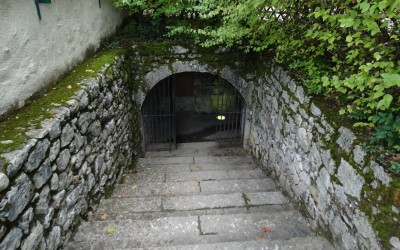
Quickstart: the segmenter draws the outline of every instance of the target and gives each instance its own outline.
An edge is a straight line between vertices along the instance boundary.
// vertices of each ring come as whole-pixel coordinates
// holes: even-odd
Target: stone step
[[[267,206],[272,206],[268,211],[273,211],[274,207],[278,211],[291,209],[289,202],[281,192],[257,192],[255,193],[240,193],[220,194],[204,195],[182,196],[160,197],[135,198],[115,199],[106,199],[101,202],[95,217],[97,220],[114,219],[139,218],[144,216],[137,216],[137,213],[145,213],[149,216],[151,212],[159,214],[150,217],[153,218],[161,215],[168,216],[176,216],[201,215],[206,213],[197,213],[196,211],[202,211],[206,210],[210,213],[217,213],[210,210],[223,210],[217,214],[230,213],[245,212],[250,210],[250,208],[262,206],[265,210]]]
[[[149,180],[148,182],[142,182],[126,184],[120,184],[116,185],[112,197],[112,198],[158,196],[172,196],[183,195],[206,194],[221,194],[232,193],[273,191],[277,188],[275,182],[269,178],[260,178],[258,179],[245,179],[223,180],[192,181],[176,182],[157,182]]]
[[[131,171],[140,172],[154,172],[173,173],[201,171],[226,171],[243,170],[247,170],[258,169],[260,168],[253,163],[249,162],[248,163],[236,164],[218,164],[214,163],[180,164],[165,164],[161,165],[161,164],[157,165],[145,164],[137,164],[135,168]]]
[[[246,151],[242,148],[238,147],[233,147],[221,148],[217,142],[198,142],[194,143],[181,143],[177,144],[177,150],[161,151],[150,151],[146,152],[146,156],[151,158],[156,157],[169,157],[190,156],[237,156],[241,155],[242,156],[246,155]]]
[[[330,250],[334,250],[334,248],[325,238],[318,236],[307,236],[303,237],[295,237],[287,239],[271,240],[270,241],[261,239],[256,241],[227,242],[222,243],[204,244],[191,245],[171,246],[168,247],[169,250],[238,250],[249,249],[266,250],[270,249],[289,250]],[[131,247],[123,249],[126,250],[130,249],[135,250],[147,249],[150,250],[157,250],[166,249],[163,247],[139,248],[129,248]],[[107,249],[113,249],[112,247]]]
[[[131,213],[127,212],[120,213],[111,211],[110,213],[97,211],[91,218],[91,221],[116,220],[123,220],[127,219],[136,220],[152,220],[165,217],[182,217],[189,216],[212,215],[241,214],[242,213],[263,213],[285,211],[295,210],[291,204],[284,204],[282,205],[265,205],[245,207],[239,207],[217,208],[208,208],[196,210],[187,210],[171,211],[149,212],[135,212]]]
[[[142,158],[138,159],[138,164],[150,165],[154,165],[177,164],[198,164],[207,163],[227,165],[234,165],[249,164],[254,164],[252,157],[248,155],[244,155],[240,156],[199,156],[189,157],[185,156],[179,157],[160,157]]]
[[[78,232],[74,238],[74,243],[70,244],[70,249],[101,249],[105,247],[110,250],[114,248],[155,247],[210,243],[218,243],[236,241],[248,241],[284,239],[295,237],[302,237],[312,234],[301,214],[295,211],[282,211],[284,212],[217,215],[208,215],[177,217],[168,217],[151,220],[114,220],[86,223],[82,223]]]
[[[238,179],[248,179],[263,178],[267,175],[260,169],[252,169],[250,170],[242,170],[220,171],[203,171],[181,172],[176,173],[166,172],[168,173],[162,172],[149,171],[141,172],[134,172],[130,174],[125,174],[120,184],[135,184],[152,181],[155,182],[171,182],[194,181],[219,180]]]
[[[319,236],[307,236],[303,237],[295,237],[287,239],[267,240],[262,239],[255,241],[241,241],[218,243],[210,243],[191,245],[168,246],[167,250],[241,250],[245,249],[250,250],[268,250],[272,249],[283,250],[332,250],[336,249],[324,238]],[[167,249],[164,247],[156,247],[136,248],[128,245],[128,243],[119,244],[110,242],[109,244],[102,242],[98,244],[90,244],[90,242],[83,242],[78,244],[74,244],[73,249],[71,245],[65,249],[70,250],[143,250],[158,250]],[[123,245],[128,247],[122,248]]]

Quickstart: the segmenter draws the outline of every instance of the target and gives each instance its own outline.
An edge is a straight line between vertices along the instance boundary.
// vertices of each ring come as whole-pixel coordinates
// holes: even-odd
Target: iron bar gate
[[[218,82],[218,87],[216,109],[216,117],[219,121],[216,127],[216,140],[220,146],[241,146],[243,142],[243,138],[245,115],[245,106],[241,96],[239,92],[232,86],[228,83],[219,79]]]
[[[144,138],[146,150],[170,150],[176,148],[176,84],[173,75],[155,85],[151,91],[147,95],[142,107]],[[215,125],[216,131],[214,137],[220,146],[241,146],[243,142],[243,136],[245,120],[245,104],[239,92],[232,86],[228,82],[218,79],[213,92],[212,103],[216,121]]]
[[[170,150],[176,148],[175,103],[175,83],[172,77],[169,77],[156,85],[149,93],[144,102],[142,111],[143,119],[144,136],[145,144],[147,150]]]

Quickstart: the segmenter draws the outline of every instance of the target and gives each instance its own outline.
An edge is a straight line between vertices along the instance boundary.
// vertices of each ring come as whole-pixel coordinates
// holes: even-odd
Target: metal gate
[[[147,150],[170,150],[176,148],[176,138],[175,115],[175,84],[172,77],[170,77],[156,84],[151,90],[144,101],[142,111],[144,136],[145,146]]]
[[[216,111],[216,117],[218,121],[218,125],[216,127],[216,139],[220,146],[241,146],[243,142],[243,138],[245,115],[245,107],[244,102],[239,92],[232,86],[228,83],[224,81],[219,80],[216,95],[216,103],[215,107]]]
[[[146,150],[170,150],[176,148],[176,116],[175,111],[176,89],[176,84],[172,75],[154,86],[147,96],[143,104],[142,109],[144,138]],[[216,83],[211,99],[216,121],[215,125],[216,131],[214,137],[220,146],[241,146],[243,141],[243,135],[245,120],[245,104],[239,92],[227,82],[220,79]]]

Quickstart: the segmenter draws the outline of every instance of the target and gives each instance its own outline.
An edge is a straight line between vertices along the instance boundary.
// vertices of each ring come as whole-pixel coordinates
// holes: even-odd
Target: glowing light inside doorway
[[[225,120],[225,116],[221,115],[218,115],[217,118],[219,120]]]

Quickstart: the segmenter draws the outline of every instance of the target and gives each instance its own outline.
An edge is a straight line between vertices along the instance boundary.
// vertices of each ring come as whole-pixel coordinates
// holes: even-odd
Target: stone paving
[[[122,183],[117,185],[112,196],[102,201],[92,221],[82,223],[73,240],[66,249],[186,249],[334,249],[325,238],[315,235],[310,229],[305,218],[290,204],[288,200],[277,188],[274,181],[266,176],[253,162],[251,158],[241,148],[218,148],[214,142],[179,144],[178,149],[171,152],[148,152],[146,156],[138,161],[138,166],[125,175]]]

